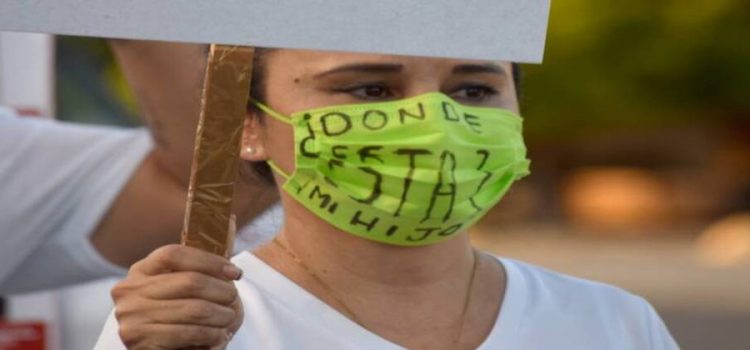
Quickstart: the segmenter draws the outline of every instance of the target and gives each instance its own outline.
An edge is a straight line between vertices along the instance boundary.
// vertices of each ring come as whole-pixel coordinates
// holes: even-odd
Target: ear
[[[255,162],[268,160],[268,155],[266,151],[261,133],[262,133],[262,127],[259,117],[252,112],[248,112],[248,114],[244,121],[242,143],[240,154],[240,158],[247,161],[251,161]]]

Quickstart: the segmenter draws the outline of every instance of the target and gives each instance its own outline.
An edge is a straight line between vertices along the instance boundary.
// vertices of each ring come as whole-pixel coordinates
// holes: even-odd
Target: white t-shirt
[[[646,350],[667,350],[679,349],[666,327],[649,303],[639,297],[612,286],[567,276],[514,260],[500,258],[507,274],[507,287],[502,305],[494,328],[479,349],[545,350],[549,349],[566,350],[615,350],[619,349]],[[332,349],[351,349],[394,350],[403,348],[363,328],[300,287],[249,252],[243,252],[233,258],[233,262],[245,271],[243,279],[236,284],[245,309],[245,321],[228,346],[227,350]],[[95,349],[104,350],[125,349],[118,335],[118,324],[111,313]]]
[[[52,287],[122,274],[124,270],[105,260],[90,243],[89,237],[120,191],[152,147],[152,142],[146,129],[119,129],[108,127],[85,126],[59,122],[18,117],[9,109],[0,107],[0,295]]]
[[[38,119],[20,118],[11,109],[0,107],[0,295],[44,289],[108,277],[122,277],[126,271],[103,258],[90,243],[89,237],[135,170],[153,147],[149,132],[143,128],[129,129],[80,125]],[[47,311],[56,322],[62,342],[61,349],[91,349],[100,332],[102,324],[113,307],[109,292],[116,280],[104,279],[56,290],[49,295],[56,305]],[[235,246],[236,251],[249,249],[271,239],[279,227],[283,216],[281,206],[275,205],[250,224],[239,229]],[[38,310],[26,310],[42,296],[34,294],[17,306],[18,298],[11,299],[11,307],[26,316],[31,315],[36,319]]]

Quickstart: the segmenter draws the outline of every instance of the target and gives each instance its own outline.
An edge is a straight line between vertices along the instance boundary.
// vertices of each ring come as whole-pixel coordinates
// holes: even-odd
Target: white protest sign
[[[156,40],[270,47],[297,48],[497,60],[533,63],[542,62],[550,4],[550,0],[391,0],[367,1],[337,0],[42,0],[3,0],[0,4],[0,31],[38,32],[84,36]]]

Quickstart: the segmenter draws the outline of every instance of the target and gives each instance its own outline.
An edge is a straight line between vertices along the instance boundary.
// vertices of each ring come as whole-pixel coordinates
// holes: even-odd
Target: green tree
[[[553,1],[545,61],[543,66],[527,66],[524,104],[528,130],[531,135],[542,136],[552,134],[573,137],[611,127],[647,127],[669,123],[687,123],[719,121],[734,118],[750,118],[750,2],[743,0],[664,0],[660,1],[638,0],[617,3],[596,0]]]

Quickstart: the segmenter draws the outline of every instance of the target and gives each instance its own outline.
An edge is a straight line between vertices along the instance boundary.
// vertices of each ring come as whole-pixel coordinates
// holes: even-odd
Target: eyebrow
[[[502,67],[496,64],[487,63],[489,64],[465,64],[457,65],[453,68],[452,73],[455,74],[469,74],[488,73],[500,75],[507,75],[506,70]]]
[[[341,66],[316,74],[313,78],[317,79],[334,74],[358,72],[359,73],[396,73],[401,72],[404,68],[402,64],[384,64],[357,63],[353,64],[349,64]]]

